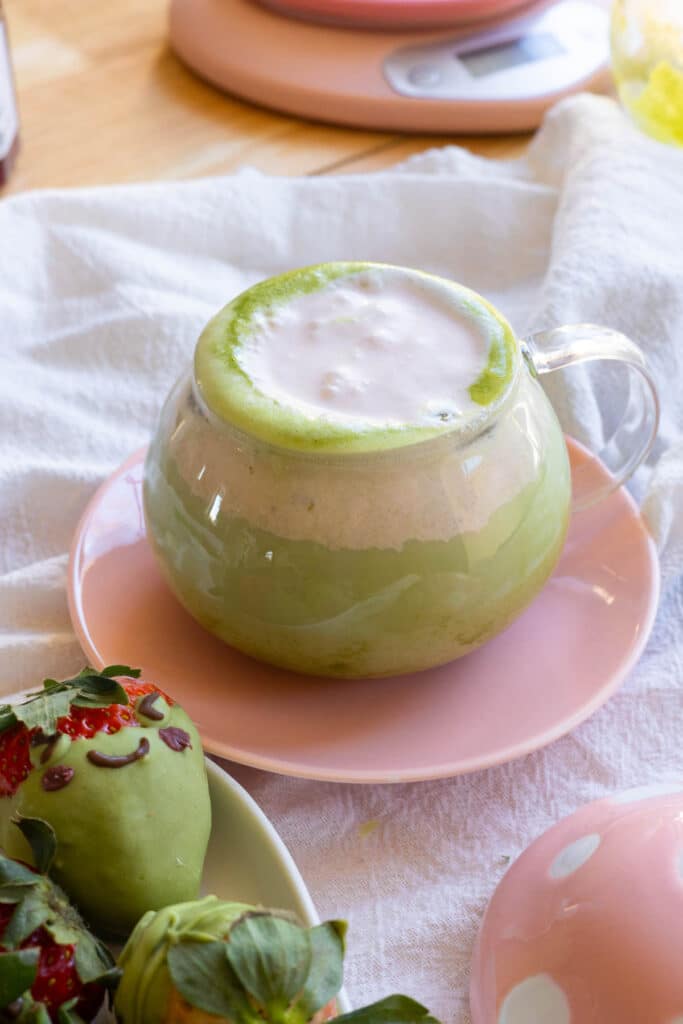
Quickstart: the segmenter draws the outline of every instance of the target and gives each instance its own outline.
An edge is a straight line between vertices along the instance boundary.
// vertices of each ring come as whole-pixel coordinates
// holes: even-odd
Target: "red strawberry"
[[[92,1021],[103,1002],[107,986],[119,979],[113,960],[107,949],[89,933],[62,891],[46,877],[26,865],[0,855],[0,1021],[15,1020],[23,1024],[46,1024],[50,1022]],[[34,856],[43,870],[48,868],[56,846],[55,834],[48,825],[38,819],[23,818],[16,823],[32,845]]]
[[[29,751],[31,734],[38,730],[29,731],[23,724],[18,723],[0,734],[0,796],[11,796],[28,776],[32,768]]]
[[[51,1017],[55,1019],[58,1008],[67,1001],[77,998],[76,1011],[84,1020],[92,1020],[102,1003],[104,992],[102,985],[92,982],[86,985],[79,978],[75,964],[75,946],[71,944],[58,944],[46,927],[39,927],[20,944],[19,949],[39,949],[39,957],[36,976],[31,988],[31,996],[35,1002],[44,1004]],[[10,952],[2,943],[2,936],[16,909],[16,905],[0,904],[0,953]]]
[[[59,718],[57,724],[57,731],[68,734],[73,738],[90,738],[99,732],[116,733],[122,728],[140,725],[134,706],[139,698],[154,693],[163,697],[170,707],[175,702],[161,691],[153,683],[138,682],[133,678],[124,678],[118,677],[117,681],[124,691],[128,699],[128,706],[117,703],[112,703],[105,707],[92,708],[88,707],[72,706],[68,714]]]
[[[44,690],[32,696],[25,704],[0,706],[0,797],[13,795],[32,770],[31,747],[56,733],[66,734],[72,738],[91,738],[98,733],[116,733],[123,728],[140,726],[134,704],[147,694],[158,693],[170,707],[175,703],[153,684],[135,681],[140,672],[123,666],[113,666],[100,673],[88,669],[73,679],[58,683],[53,680],[46,680]],[[81,701],[81,704],[69,704],[69,698]],[[66,713],[55,717],[66,704]]]

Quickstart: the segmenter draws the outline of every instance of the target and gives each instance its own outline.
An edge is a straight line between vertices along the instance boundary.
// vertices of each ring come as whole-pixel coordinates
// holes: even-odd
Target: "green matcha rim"
[[[487,300],[462,285],[419,271],[385,264],[362,262],[334,262],[294,270],[256,284],[236,297],[209,321],[197,342],[194,361],[195,380],[199,396],[211,414],[247,434],[267,443],[297,451],[338,454],[387,450],[407,446],[482,424],[502,402],[514,379],[519,360],[517,344],[510,325]],[[426,426],[387,427],[370,423],[353,429],[341,423],[314,416],[309,417],[261,392],[248,377],[237,358],[241,344],[249,335],[253,316],[299,295],[315,292],[336,280],[363,272],[384,270],[404,274],[442,289],[458,300],[463,311],[479,324],[484,322],[490,336],[487,366],[468,389],[471,400],[482,408],[482,414],[460,423]]]

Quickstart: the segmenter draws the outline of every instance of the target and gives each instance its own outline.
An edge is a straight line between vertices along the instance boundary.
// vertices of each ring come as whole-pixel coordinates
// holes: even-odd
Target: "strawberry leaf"
[[[167,961],[172,980],[175,987],[190,1005],[207,1013],[228,1019],[235,1024],[263,1024],[263,1019],[250,1003],[226,956],[226,945],[223,941],[210,942],[184,941],[171,947],[168,952]]]
[[[8,885],[25,887],[35,885],[40,881],[40,876],[25,865],[10,859],[0,854],[0,892],[2,892],[4,886]]]
[[[392,995],[361,1009],[336,1017],[334,1024],[439,1024],[426,1008],[411,998],[401,995]]]
[[[27,729],[42,728],[46,734],[51,735],[56,732],[58,718],[68,714],[72,695],[69,690],[54,688],[30,698],[24,702],[13,706],[13,711],[17,720],[25,725]]]
[[[131,669],[126,666],[112,666],[101,673],[91,669],[84,669],[78,676],[66,681],[62,685],[70,687],[72,691],[71,702],[77,706],[104,707],[114,704],[121,704],[125,705],[129,704],[128,696],[123,686],[114,679],[112,670],[125,669],[125,672],[115,672],[119,674],[140,674],[138,670]]]
[[[64,1003],[59,1006],[57,1020],[58,1024],[86,1024],[82,1017],[76,1013],[75,1008],[78,1002],[78,996]]]
[[[13,706],[8,704],[0,705],[0,734],[15,725],[17,721]]]
[[[128,697],[123,687],[117,684],[116,687],[103,694],[99,695],[82,692],[75,697],[70,702],[72,706],[94,708],[105,708],[115,704],[128,704]]]
[[[244,988],[264,1008],[267,1019],[280,1022],[285,1019],[287,1010],[303,990],[312,965],[312,945],[309,931],[299,925],[269,913],[246,913],[234,923],[229,932],[226,951],[228,960]]]
[[[30,988],[36,978],[40,951],[34,948],[12,952],[6,952],[0,953],[0,1008],[4,1009],[20,997]]]
[[[320,1008],[326,1005],[340,990],[343,980],[344,939],[347,924],[342,921],[329,921],[309,930],[312,952],[311,966],[300,998],[288,1013],[289,1024],[306,1024]]]
[[[30,845],[36,867],[41,874],[48,874],[56,853],[57,845],[56,833],[50,824],[43,819],[26,817],[17,814],[12,820],[22,833]]]
[[[119,982],[120,973],[110,952],[105,945],[84,929],[78,937],[75,950],[75,965],[79,977],[84,984],[96,981],[108,986],[112,986]]]
[[[128,666],[122,665],[110,665],[101,670],[99,674],[102,676],[109,677],[119,676],[130,677],[137,679],[141,676],[141,669],[134,669]]]
[[[53,1024],[49,1013],[43,1002],[30,1006],[28,1018],[27,1017],[28,1024]]]
[[[50,911],[45,892],[42,886],[27,889],[21,902],[17,904],[13,914],[2,935],[2,944],[9,949],[15,949],[37,929],[47,922],[50,916]]]
[[[141,671],[124,665],[110,665],[101,670],[97,670],[89,666],[84,667],[78,675],[69,679],[62,681],[59,685],[79,688],[99,683],[116,682],[112,677],[121,676],[139,678]],[[54,683],[54,679],[44,681]]]
[[[20,902],[29,890],[29,885],[5,885],[0,888],[0,904],[12,904]]]

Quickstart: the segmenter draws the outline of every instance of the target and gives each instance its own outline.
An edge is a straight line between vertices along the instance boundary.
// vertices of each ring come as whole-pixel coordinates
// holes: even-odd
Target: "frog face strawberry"
[[[109,952],[87,929],[61,889],[43,875],[23,864],[0,855],[0,1021],[13,1021],[17,1024],[76,1024],[93,1019],[102,1005],[106,989],[117,982],[119,973]],[[17,824],[29,841],[42,870],[48,867],[56,846],[54,833],[47,823],[31,819],[19,819]]]
[[[46,821],[53,827],[58,844],[50,875],[67,891],[91,925],[108,934],[126,934],[145,911],[197,896],[210,827],[210,808],[207,779],[199,735],[186,713],[151,682],[139,680],[139,672],[123,666],[112,666],[100,672],[88,669],[65,681],[46,680],[42,690],[20,704],[0,706],[0,844],[10,856],[31,862],[31,853],[21,832],[10,824],[15,814]]]
[[[342,985],[345,921],[329,921],[313,928],[303,928],[291,914],[222,901],[213,895],[204,899],[170,907],[144,916],[133,931],[118,961],[124,974],[114,1002],[119,1024],[318,1024],[335,1016],[336,1024],[438,1024],[423,1006],[408,997],[395,995],[357,1011],[337,1017],[335,998]]]

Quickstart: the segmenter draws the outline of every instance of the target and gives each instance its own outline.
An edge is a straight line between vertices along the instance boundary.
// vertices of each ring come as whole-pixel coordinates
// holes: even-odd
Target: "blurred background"
[[[10,42],[20,121],[21,149],[12,162],[16,126],[6,71],[0,90],[0,152],[6,177],[15,163],[3,194],[33,188],[183,178],[226,173],[247,165],[278,175],[368,171],[387,166],[434,145],[456,142],[487,156],[515,156],[524,150],[532,123],[519,132],[520,118],[538,122],[542,108],[563,92],[588,87],[610,92],[616,89],[606,68],[610,40],[620,98],[638,124],[665,142],[683,143],[683,3],[679,0],[594,0],[524,3],[520,0],[289,0],[272,0],[268,9],[257,0],[174,0],[172,13],[167,0],[116,0],[107,4],[85,4],[80,0],[7,0],[3,15]],[[584,26],[588,8],[601,9],[602,22]],[[448,78],[457,64],[464,85]],[[206,82],[200,74],[227,86],[229,93]],[[337,126],[322,122],[342,118],[353,123]],[[485,113],[471,115],[473,102]]]

